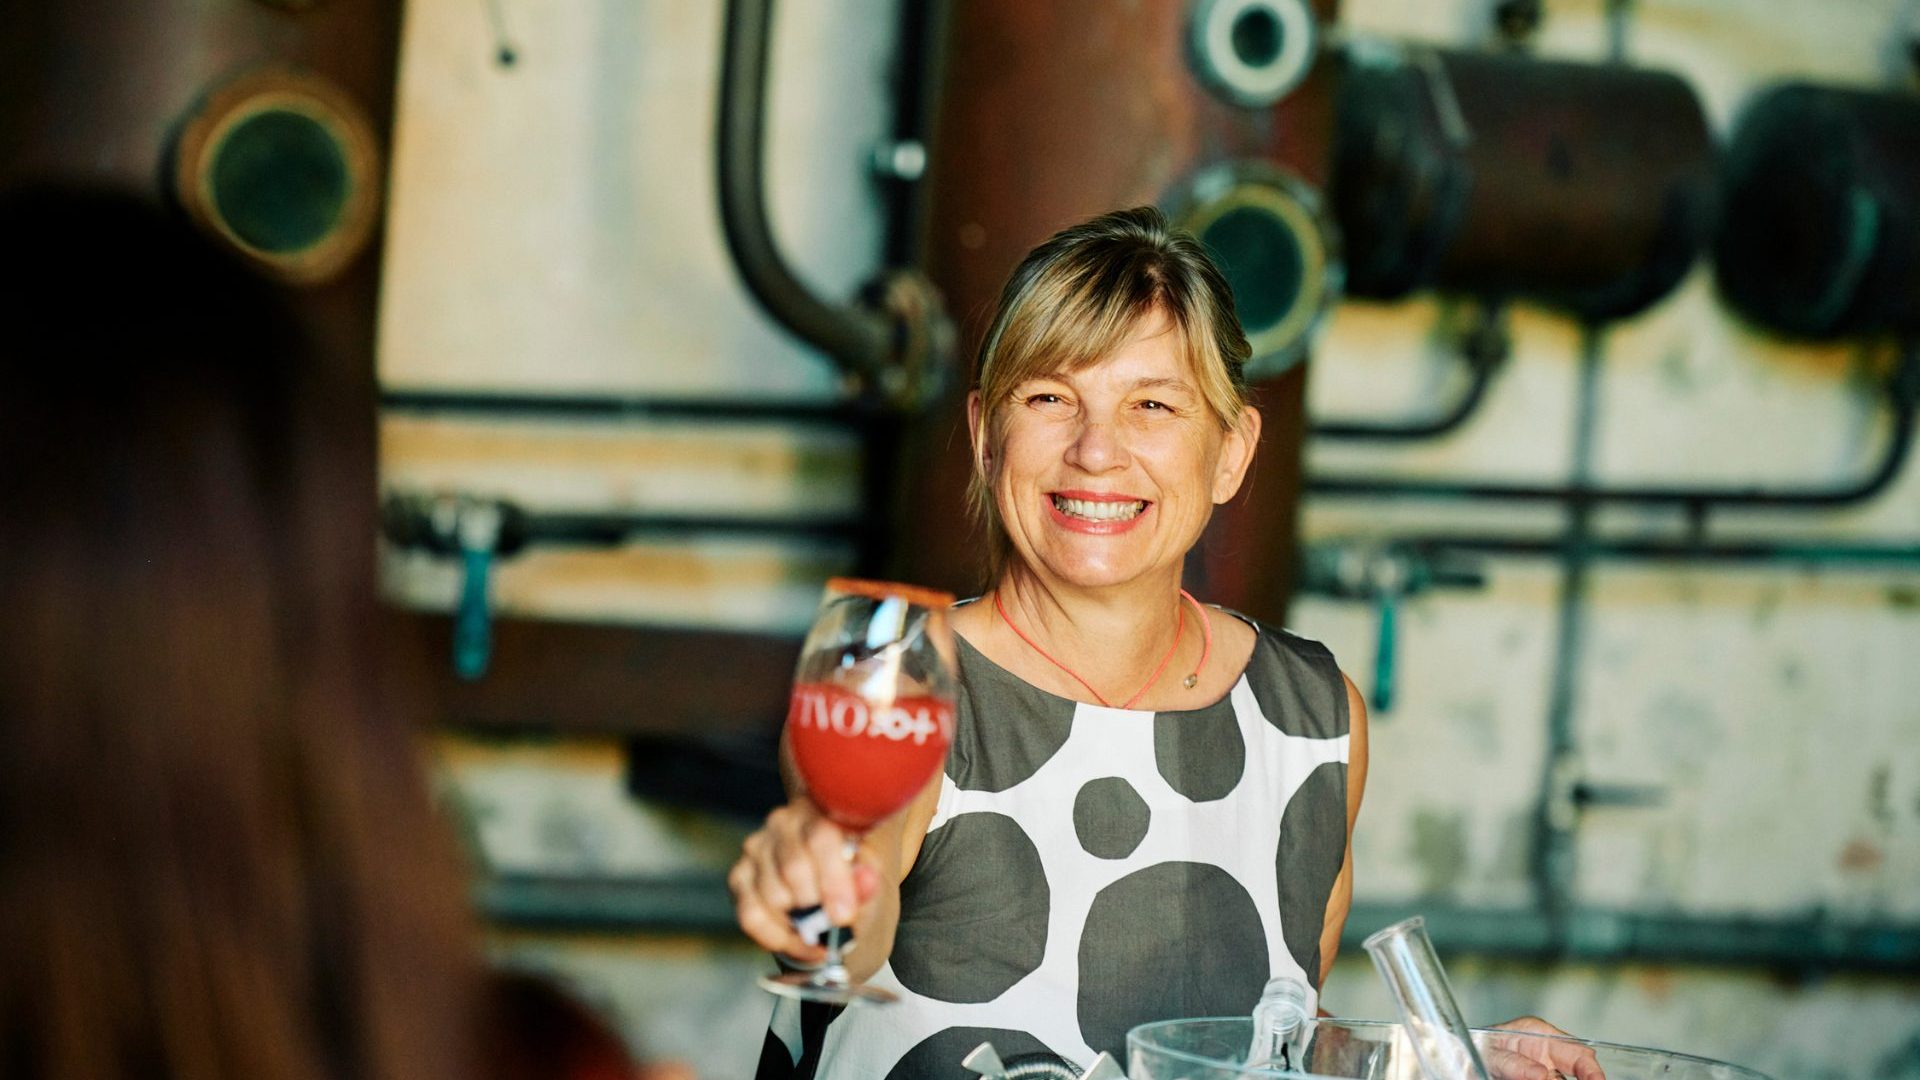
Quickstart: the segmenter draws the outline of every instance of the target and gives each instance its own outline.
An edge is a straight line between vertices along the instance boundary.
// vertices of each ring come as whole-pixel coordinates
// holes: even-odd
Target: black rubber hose
[[[1456,481],[1367,476],[1318,476],[1307,479],[1306,491],[1321,496],[1419,498],[1466,501],[1502,501],[1671,506],[1697,512],[1720,508],[1765,509],[1832,509],[1863,503],[1881,494],[1902,472],[1914,438],[1916,401],[1920,401],[1920,348],[1906,349],[1886,397],[1892,427],[1886,448],[1875,468],[1853,481],[1832,487],[1799,489],[1721,488],[1603,487],[1578,484],[1541,485],[1475,481]]]
[[[763,154],[766,91],[772,0],[731,0],[727,6],[718,125],[718,178],[720,211],[726,243],[747,288],[773,318],[800,339],[830,355],[847,371],[867,381],[878,373],[893,352],[894,331],[885,318],[849,305],[832,305],[818,298],[792,271],[775,244],[766,209]]]

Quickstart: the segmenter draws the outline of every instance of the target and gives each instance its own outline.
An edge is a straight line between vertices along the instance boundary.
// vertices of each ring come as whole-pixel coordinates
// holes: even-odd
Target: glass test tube
[[[1426,932],[1423,918],[1416,916],[1376,932],[1365,940],[1364,946],[1395,1000],[1403,1023],[1427,1080],[1488,1080],[1488,1076]]]

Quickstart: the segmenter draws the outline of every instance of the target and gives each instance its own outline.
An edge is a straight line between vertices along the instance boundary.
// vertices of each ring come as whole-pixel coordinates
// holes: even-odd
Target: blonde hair
[[[1189,234],[1173,229],[1155,207],[1141,207],[1111,212],[1059,232],[1029,252],[1005,285],[979,355],[973,387],[981,402],[973,436],[974,466],[968,494],[971,513],[987,530],[987,586],[999,580],[1012,545],[994,505],[984,454],[1000,435],[1005,410],[1016,387],[1031,379],[1085,369],[1118,349],[1143,320],[1158,311],[1170,320],[1205,403],[1225,430],[1237,423],[1249,403],[1244,368],[1252,350],[1235,312],[1230,285],[1205,248]]]

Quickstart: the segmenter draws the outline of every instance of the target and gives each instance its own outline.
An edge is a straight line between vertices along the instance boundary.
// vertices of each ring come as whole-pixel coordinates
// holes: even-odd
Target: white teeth
[[[1089,520],[1101,521],[1130,520],[1145,510],[1146,502],[1138,500],[1123,502],[1073,499],[1055,495],[1051,497],[1056,508],[1068,515]]]

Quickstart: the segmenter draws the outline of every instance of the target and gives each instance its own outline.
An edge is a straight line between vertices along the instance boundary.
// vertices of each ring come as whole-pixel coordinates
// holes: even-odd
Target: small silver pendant
[[[1187,676],[1182,683],[1187,689],[1191,689],[1196,686],[1198,677],[1197,672]]]

